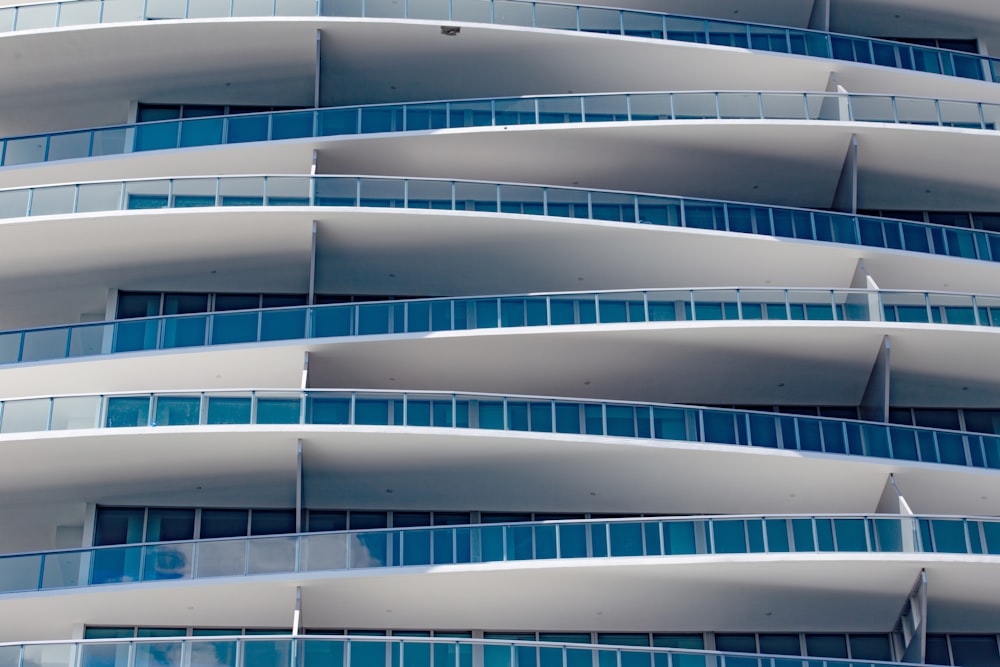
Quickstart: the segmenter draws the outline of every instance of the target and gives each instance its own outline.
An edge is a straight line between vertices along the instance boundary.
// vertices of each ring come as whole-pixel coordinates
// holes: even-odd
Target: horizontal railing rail
[[[945,516],[849,515],[769,515],[753,516],[640,517],[630,519],[481,524],[308,533],[116,545],[0,556],[0,593],[6,593],[156,581],[207,579],[223,577],[528,561],[749,554],[834,553],[924,553],[987,556],[1000,555],[1000,519]]]
[[[5,32],[144,21],[264,17],[335,17],[445,21],[548,29],[696,43],[838,60],[986,81],[1000,81],[1000,70],[997,59],[983,55],[866,37],[763,24],[579,4],[515,0],[408,0],[402,3],[385,0],[73,0],[62,2],[33,3],[0,8],[0,33]]]
[[[157,121],[6,138],[0,144],[0,167],[139,152],[257,142],[478,127],[497,127],[620,122],[704,120],[763,120],[882,123],[995,131],[1000,125],[1000,104],[903,96],[814,92],[686,91],[516,97],[382,104],[240,114]],[[71,0],[79,5],[94,0]]]
[[[901,667],[905,664],[863,659],[846,659],[784,655],[737,653],[678,648],[542,641],[475,639],[455,633],[438,633],[433,637],[411,636],[404,636],[313,635],[292,637],[287,634],[244,636],[223,635],[217,636],[41,641],[0,644],[0,663],[7,667],[30,667],[41,664],[51,667],[142,667],[153,662],[164,667],[196,667],[205,663],[197,657],[208,654],[216,667],[327,667],[334,664],[349,667],[365,667],[388,664],[387,658],[400,667],[471,667],[475,664],[532,665],[539,667],[562,667],[581,664],[624,665],[631,667]],[[482,653],[475,661],[474,653]]]
[[[884,322],[968,326],[994,328],[1000,325],[1000,295],[888,290],[753,287],[746,288],[651,289],[419,299],[213,312],[127,319],[0,332],[0,364],[20,363],[132,352],[279,341],[493,329],[670,322],[743,321]]]
[[[627,438],[645,440],[745,446],[790,451],[870,457],[1000,470],[1000,435],[936,429],[855,420],[743,410],[570,398],[420,391],[350,390],[236,390],[76,395],[7,400],[0,402],[0,437],[14,437],[18,434],[86,429],[150,428],[250,425],[271,426],[294,425],[464,429]]]
[[[1000,261],[1000,233],[927,223],[818,210],[628,192],[526,184],[455,180],[369,176],[256,175],[89,182],[0,190],[0,219],[26,217],[201,207],[353,207],[448,211],[543,216],[720,231],[882,248],[989,261]]]

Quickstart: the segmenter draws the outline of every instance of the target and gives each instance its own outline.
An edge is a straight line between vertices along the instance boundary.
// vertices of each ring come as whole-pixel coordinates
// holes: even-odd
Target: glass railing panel
[[[0,9],[0,31],[4,32],[13,31],[17,11],[15,7],[5,7]]]
[[[727,93],[718,93],[718,103],[719,117],[723,119],[744,119],[761,117],[761,98],[755,93]]]
[[[348,542],[354,540],[354,535],[346,533],[306,535],[301,540],[301,570],[306,572],[328,570],[339,570],[347,568]]]
[[[133,150],[140,151],[174,149],[180,144],[180,132],[181,126],[180,121],[171,121],[140,124],[134,127],[135,142]]]
[[[404,111],[404,106],[375,106],[373,107],[361,107],[360,112],[360,133],[368,133],[398,132],[405,130]],[[390,4],[392,0],[385,0],[385,4]]]
[[[80,213],[117,210],[124,207],[123,200],[124,183],[92,183],[88,184],[81,184],[78,189],[75,211]]]
[[[749,25],[748,28],[750,43],[750,48],[760,50],[783,53],[793,52],[788,36],[789,31],[785,29],[777,27]]]
[[[193,19],[229,17],[230,13],[230,0],[198,0],[198,2],[190,3],[188,9],[188,17]],[[312,3],[314,8],[316,3]]]
[[[130,128],[108,128],[106,129],[96,129],[89,132],[91,149],[90,156],[116,155],[126,152],[126,147],[131,146],[134,134]],[[109,4],[118,0],[105,0],[105,16],[107,16],[107,9]]]
[[[146,20],[161,20],[182,19],[186,17],[185,5],[188,4],[183,0],[146,0]]]
[[[180,661],[185,646],[179,641],[173,642],[146,642],[138,641],[135,645],[134,667],[154,667],[175,664]]]
[[[664,39],[665,35],[665,31],[664,16],[645,12],[622,11],[622,19],[625,35],[635,37],[639,37],[657,39]]]
[[[352,399],[349,394],[339,396],[309,395],[306,402],[306,424],[327,424],[331,425],[338,424],[350,424],[351,408]]]
[[[270,116],[263,114],[252,114],[250,115],[235,115],[228,118],[226,136],[226,143],[232,144],[259,141],[266,141],[270,136]],[[226,3],[223,11],[228,12],[228,0],[217,0]]]
[[[9,166],[40,162],[44,161],[46,153],[47,142],[45,137],[30,137],[21,139],[9,139],[4,142],[3,166]]]
[[[637,196],[638,223],[643,224],[651,224],[665,226],[681,226],[681,200],[653,197]]]
[[[152,545],[145,548],[142,576],[143,581],[162,580],[190,579],[193,575],[194,559],[193,560],[194,544],[189,542],[179,542],[167,544]]]
[[[940,100],[938,103],[940,111],[941,124],[945,126],[972,129],[984,129],[983,120],[980,110],[980,105],[974,102],[970,102],[946,100]]]
[[[880,295],[885,320],[891,322],[928,323],[933,321],[926,295],[919,293],[884,293]]]
[[[162,319],[162,337],[159,348],[166,349],[201,346],[208,344],[207,331],[209,316],[203,315],[192,315],[190,316],[170,317]]]
[[[0,558],[0,592],[34,591],[38,589],[41,583],[43,555],[31,555],[29,556],[8,556]]]
[[[508,25],[524,27],[532,27],[533,21],[532,3],[520,2],[513,0],[495,0],[493,3],[493,9],[494,13],[492,22],[501,25]]]
[[[365,207],[394,208],[403,208],[405,204],[405,183],[397,179],[361,179],[360,186],[360,206]]]
[[[894,106],[894,98],[879,96],[867,96],[853,95],[849,97],[852,117],[853,121],[864,122],[891,123],[896,122]]]
[[[302,398],[297,394],[289,394],[265,392],[256,394],[256,412],[254,424],[300,424],[301,418]]]
[[[671,40],[695,43],[707,43],[707,33],[705,20],[701,19],[667,15],[665,18],[667,34],[667,39]]]
[[[212,318],[210,345],[245,343],[258,341],[258,328],[262,315],[262,311],[249,312],[215,313]]]
[[[672,118],[672,97],[670,93],[658,94],[628,95],[631,120],[636,121],[669,120]],[[702,108],[714,109],[714,99],[710,102],[702,101]],[[689,100],[688,110],[695,111],[695,101]],[[700,95],[705,98],[705,93]],[[714,110],[711,116],[714,117]]]
[[[975,301],[970,296],[962,295],[936,294],[928,294],[927,300],[934,322],[955,325],[978,325],[978,314]]]
[[[200,423],[202,399],[198,394],[191,395],[165,395],[155,397],[154,418],[153,426],[183,426],[196,425]]]
[[[24,362],[65,358],[68,353],[68,340],[70,332],[69,328],[49,329],[29,331],[24,332],[21,344],[20,361]]]
[[[731,320],[740,319],[739,293],[735,290],[709,290],[707,291],[692,291],[691,304],[685,304],[687,312],[686,319],[703,320]]]
[[[966,524],[964,520],[941,519],[931,519],[929,523],[933,537],[934,551],[938,553],[971,553],[970,547],[966,534]]]
[[[260,333],[259,340],[264,341],[289,340],[304,338],[307,334],[305,327],[307,308],[292,308],[288,309],[267,310],[261,311]]]
[[[450,0],[408,0],[407,7],[407,17],[412,19],[433,20],[449,20]]]
[[[236,17],[265,16],[270,16],[275,15],[275,0],[233,0],[232,11],[232,15]],[[315,5],[308,14],[310,15],[315,13]]]
[[[244,576],[247,571],[247,560],[248,540],[241,539],[233,540],[206,541],[196,544],[195,569],[194,577],[199,578],[223,576]]]
[[[90,155],[91,145],[91,136],[89,132],[75,132],[63,134],[55,134],[50,137],[46,160],[48,161],[85,158]]]
[[[399,399],[394,399],[383,395],[359,393],[355,395],[354,404],[354,424],[359,425],[403,425],[403,401]]]
[[[586,219],[590,218],[589,205],[589,197],[587,191],[553,188],[546,188],[547,210],[549,215],[571,218]]]
[[[579,7],[579,29],[584,32],[603,34],[621,34],[622,26],[621,11],[616,9],[583,6]]]
[[[455,194],[456,210],[494,212],[498,211],[498,186],[484,183],[455,183]]]
[[[247,574],[259,574],[292,572],[296,571],[296,545],[297,539],[294,535],[277,537],[257,538],[248,540],[247,569]]]
[[[123,205],[125,209],[135,210],[155,209],[169,207],[170,182],[166,180],[145,181],[125,182],[124,197]]]
[[[537,114],[539,105],[546,99],[499,99],[494,101],[494,111],[495,125],[519,125],[523,124],[530,125],[540,122]],[[579,105],[579,98],[565,98]],[[559,98],[548,98],[553,100]]]
[[[702,521],[671,521],[662,523],[663,545],[663,554],[668,555],[692,555],[706,552],[706,524]]]
[[[565,123],[582,123],[585,98],[573,97],[554,97],[537,99],[538,113],[537,122],[542,124]],[[497,114],[498,122],[501,122],[501,108],[498,101]]]
[[[363,5],[362,0],[321,0],[321,5],[320,10],[322,16],[336,16],[359,17],[364,16]]]
[[[292,642],[288,640],[274,640],[254,639],[246,638],[243,645],[242,667],[291,667]]]
[[[102,23],[111,23],[139,21],[143,19],[143,0],[104,0],[102,14]]]
[[[104,548],[92,551],[91,560],[90,583],[94,585],[116,583],[139,582],[141,578],[143,547],[137,546],[124,547]]]
[[[399,531],[391,532],[365,532],[353,534],[348,544],[348,567],[352,569],[360,569],[376,567],[385,567],[391,565],[387,555],[388,539]]]
[[[51,399],[37,399],[5,401],[3,405],[2,420],[0,424],[0,434],[18,433],[36,431],[47,431],[51,406]]]
[[[72,644],[28,644],[24,646],[22,658],[22,665],[43,665],[47,667],[73,667],[75,663],[76,646]]]
[[[645,302],[644,293],[640,292],[627,293],[598,294],[598,322],[606,323],[646,322],[647,318],[645,312]]]
[[[263,195],[265,188],[265,177],[241,177],[239,178],[228,178],[219,180],[218,193],[219,198],[218,203],[222,206],[263,206]]]
[[[280,140],[310,137],[314,135],[313,124],[314,111],[304,111],[302,112],[291,112],[275,113],[270,116],[270,140]]]
[[[105,421],[105,427],[112,428],[142,427],[149,425],[149,415],[151,399],[150,395],[143,396],[117,396],[108,398],[107,403]]]
[[[58,397],[53,399],[49,426],[49,430],[63,430],[93,428],[99,427],[100,414],[102,402],[100,396],[80,396],[78,397]],[[6,403],[2,422],[5,424],[7,416],[6,407],[12,403]],[[3,432],[2,425],[0,423],[0,432]]]
[[[795,302],[790,307],[793,320],[840,320],[845,319],[844,314],[834,301],[837,295],[825,290],[810,291],[802,290],[795,290],[788,295],[790,300]]]
[[[79,667],[128,667],[129,663],[130,646],[128,642],[85,644],[80,646]],[[18,667],[16,664],[10,667]]]
[[[57,23],[57,14],[59,10],[59,3],[46,3],[48,4],[24,5],[18,6],[15,30],[24,30],[41,29],[55,27]]]
[[[931,99],[900,97],[895,99],[895,110],[899,122],[904,123],[922,125],[938,125],[940,121],[936,101]]]
[[[453,188],[452,182],[414,179],[407,181],[407,207],[414,208],[440,210],[453,210],[452,192]],[[409,125],[410,116],[406,118]]]
[[[754,290],[740,290],[739,294],[740,300],[740,312],[744,320],[758,320],[762,319],[775,320],[785,320],[790,318],[784,292],[777,290]]]
[[[8,218],[23,217],[29,215],[28,204],[30,189],[20,189],[18,190],[0,191],[0,218]]]
[[[227,424],[251,424],[252,400],[248,394],[242,394],[223,395],[217,394],[207,397],[206,423],[214,425]]]
[[[221,180],[213,178],[191,179],[185,179],[176,179],[171,182],[171,197],[170,206],[178,208],[205,207],[217,206],[217,193]]]
[[[452,0],[452,18],[457,21],[464,21],[480,23],[492,23],[492,3],[488,0]]]
[[[676,93],[672,94],[673,117],[680,120],[685,119],[694,119],[717,118],[719,111],[719,96],[715,93]],[[633,108],[638,100],[646,97],[632,96]]]
[[[315,206],[358,206],[358,190],[359,186],[358,179],[350,178],[325,178],[314,181],[315,195]]]

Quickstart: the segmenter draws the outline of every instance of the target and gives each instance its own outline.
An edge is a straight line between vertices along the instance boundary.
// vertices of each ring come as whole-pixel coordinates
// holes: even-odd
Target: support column
[[[316,275],[317,253],[317,221],[312,221],[311,237],[310,260],[308,286],[308,305],[315,305],[315,291]]]
[[[292,631],[293,638],[299,636],[300,632],[301,610],[301,602],[302,598],[301,591],[301,587],[297,585],[295,593],[295,605],[293,614]]]
[[[303,513],[303,444],[301,439],[297,439],[297,446],[296,481],[296,518],[295,527],[296,533],[302,533],[304,528]]]
[[[834,210],[847,213],[856,214],[858,203],[858,143],[856,135],[852,135],[850,140],[842,169],[831,207]],[[849,117],[846,108],[841,108],[840,118],[845,119]],[[848,104],[846,98],[841,98],[840,105],[844,107]]]
[[[922,568],[907,598],[893,631],[893,637],[901,652],[901,662],[916,664],[924,664],[926,656],[927,587],[927,572]]]
[[[308,378],[310,358],[310,353],[305,351],[303,361],[303,366],[300,389],[304,390],[308,388]],[[303,403],[304,406],[304,400]]]
[[[322,31],[318,29],[316,31],[315,56],[314,83],[314,108],[319,108],[321,105],[321,83],[322,61]]]
[[[860,414],[862,419],[870,421],[888,422],[891,372],[890,363],[890,344],[888,336],[883,336],[875,362],[860,403]]]
[[[883,492],[875,511],[880,514],[891,514],[908,515],[912,516],[913,512],[905,499],[896,483],[893,473],[890,473],[886,482]]]
[[[812,10],[807,28],[814,30],[818,30],[828,32],[830,24],[830,5],[829,0],[814,0]]]

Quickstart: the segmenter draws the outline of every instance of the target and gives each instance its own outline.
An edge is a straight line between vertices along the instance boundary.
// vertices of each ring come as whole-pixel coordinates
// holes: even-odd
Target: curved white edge
[[[173,349],[2,365],[3,397],[51,395],[55,386],[63,393],[89,393],[245,386],[300,387],[304,352],[310,352],[310,387],[343,386],[471,391],[505,394],[596,397],[611,400],[719,405],[773,405],[777,404],[836,405],[859,404],[884,335],[892,339],[893,405],[991,407],[1000,400],[995,379],[1000,373],[1000,360],[994,352],[1000,329],[989,327],[881,322],[768,321],[703,321],[537,327],[362,336]]]
[[[84,167],[88,180],[276,172],[307,173],[314,150],[319,152],[318,173],[348,173],[534,183],[627,191],[662,192],[665,187],[673,195],[811,208],[833,201],[851,137],[856,135],[861,149],[859,207],[877,209],[994,210],[1000,203],[992,177],[993,166],[1000,157],[1000,132],[910,125],[832,121],[737,120],[678,120],[510,126],[341,136],[154,151],[6,167],[0,170],[0,186],[7,188],[78,181]]]
[[[257,427],[219,426],[68,431],[55,433],[5,435],[0,443],[4,456],[0,499],[9,510],[0,511],[0,527],[5,533],[4,553],[49,550],[56,525],[84,525],[84,503],[145,506],[245,506],[249,496],[256,507],[288,507],[295,495],[297,442],[302,440],[305,507],[342,509],[379,507],[420,510],[462,506],[481,511],[607,512],[631,515],[873,513],[891,473],[912,507],[952,515],[989,516],[1000,513],[996,470],[869,457],[775,450],[766,448],[664,440],[465,429],[317,426]],[[17,531],[26,520],[33,523],[31,530]],[[517,484],[518,496],[510,497],[510,485]]]
[[[950,611],[932,632],[958,627],[966,633],[996,628],[997,612],[984,611],[1000,591],[1000,583],[988,574],[996,568],[996,557],[882,554],[861,556],[796,554],[791,557],[751,556],[694,558],[679,557],[587,559],[571,563],[520,563],[501,566],[407,568],[394,571],[359,571],[346,574],[274,575],[101,587],[0,597],[0,614],[11,619],[0,634],[24,640],[51,638],[79,618],[92,625],[168,625],[281,627],[288,623],[297,585],[302,587],[303,615],[313,627],[448,627],[564,629],[568,627],[610,630],[731,631],[852,630],[858,627],[891,627],[921,567],[939,584],[929,591],[931,605]],[[760,610],[747,627],[746,607]]]
[[[485,212],[341,207],[274,207],[130,210],[0,220],[0,245],[19,248],[0,265],[0,318],[0,328],[7,329],[71,322],[81,312],[100,312],[105,308],[108,288],[126,284],[135,289],[186,291],[299,291],[308,276],[312,221],[318,221],[317,293],[355,293],[359,284],[372,294],[391,294],[404,288],[411,295],[456,295],[453,275],[464,275],[461,292],[468,295],[585,289],[589,287],[771,285],[846,287],[860,258],[882,289],[917,289],[973,292],[1000,279],[1000,262],[813,240],[621,222]],[[64,279],[64,288],[41,302],[20,286],[55,279]],[[515,274],[505,268],[513,256],[520,268]],[[262,260],[272,269],[264,276],[257,268]],[[549,258],[557,254],[564,259],[555,267]]]

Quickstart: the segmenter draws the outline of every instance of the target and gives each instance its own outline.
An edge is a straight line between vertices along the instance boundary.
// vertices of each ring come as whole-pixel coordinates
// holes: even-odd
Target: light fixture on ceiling
[[[460,32],[461,28],[457,26],[441,26],[441,34],[445,36],[457,36]]]

